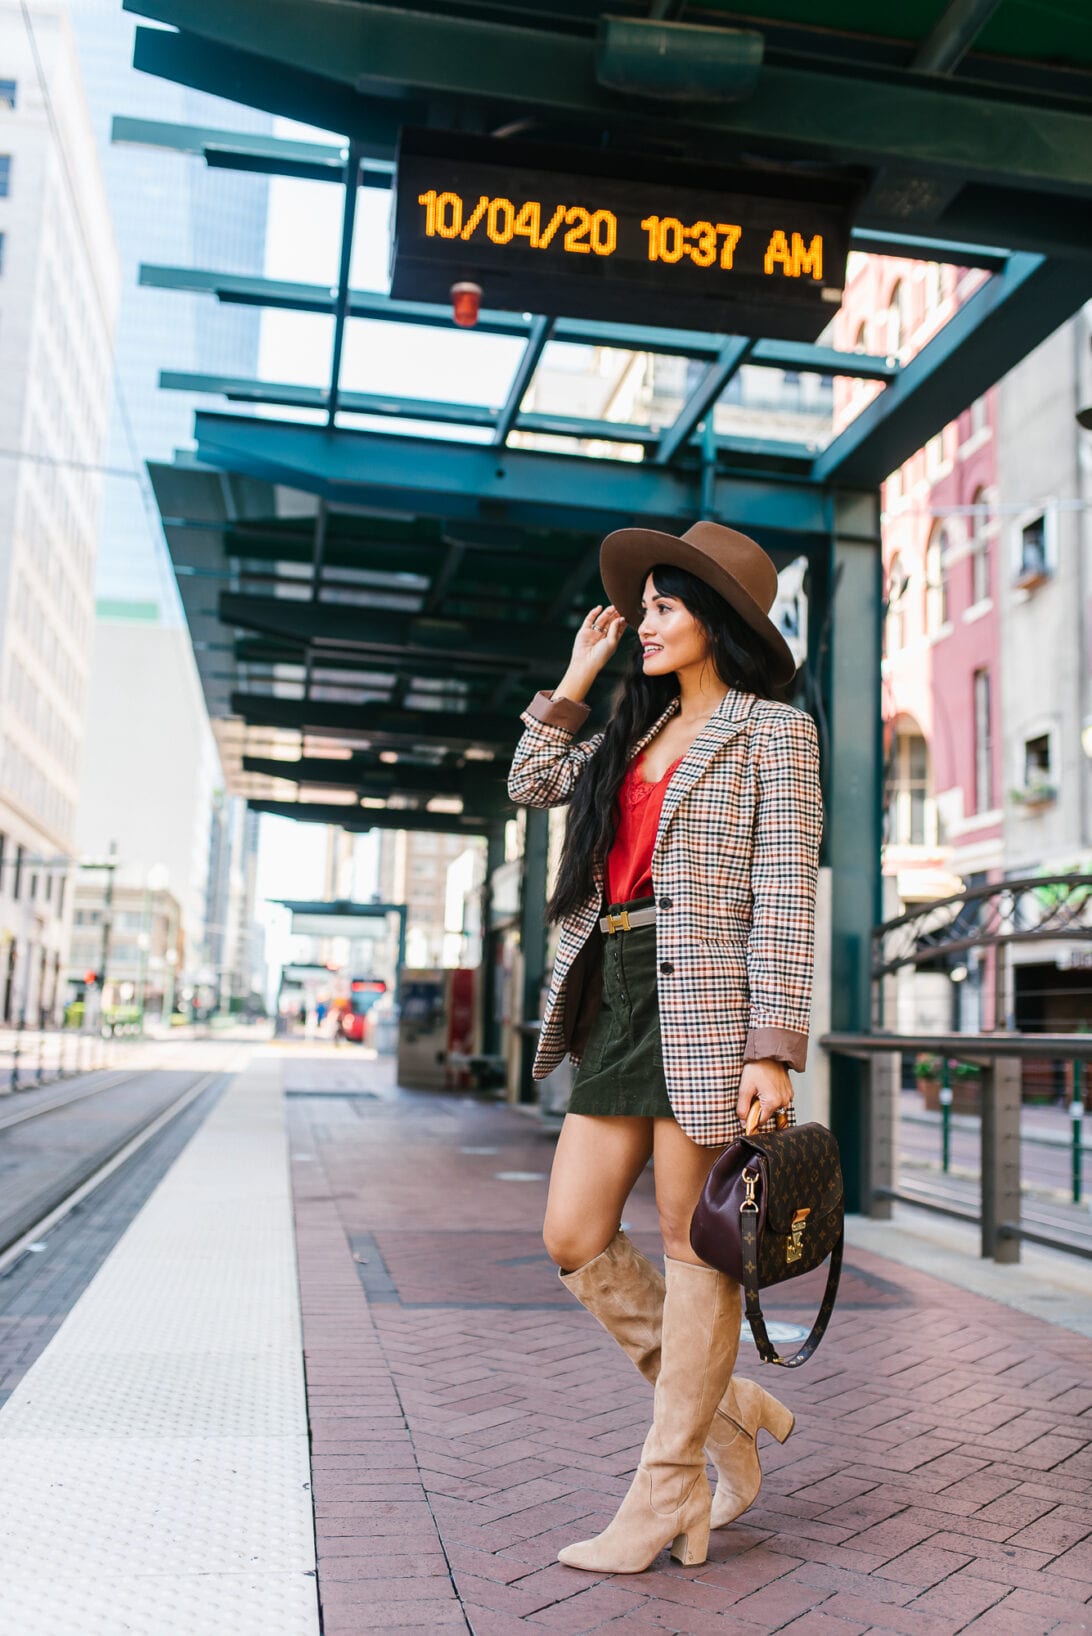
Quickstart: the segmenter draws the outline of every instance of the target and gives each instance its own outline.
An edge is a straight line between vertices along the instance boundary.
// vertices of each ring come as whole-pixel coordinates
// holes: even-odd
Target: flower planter
[[[981,1081],[978,1076],[971,1078],[952,1078],[951,1085],[953,1096],[951,1106],[953,1113],[977,1115],[980,1111],[981,1101],[980,1095]],[[940,1101],[941,1080],[932,1078],[919,1078],[917,1082],[926,1111],[939,1112],[942,1105]]]

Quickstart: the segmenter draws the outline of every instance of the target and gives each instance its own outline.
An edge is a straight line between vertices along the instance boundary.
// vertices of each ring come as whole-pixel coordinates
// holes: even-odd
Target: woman
[[[666,1544],[686,1564],[705,1561],[709,1530],[732,1521],[754,1502],[761,1480],[755,1439],[761,1426],[783,1441],[794,1426],[790,1411],[753,1382],[732,1378],[740,1334],[740,1288],[695,1257],[688,1240],[691,1215],[713,1162],[758,1099],[764,1123],[793,1103],[788,1068],[804,1068],[810,1005],[815,885],[822,819],[815,724],[773,696],[795,672],[790,650],[768,617],[778,585],[774,564],[755,542],[722,525],[700,521],[679,538],[639,527],[615,532],[603,542],[599,568],[611,604],[592,609],[577,634],[569,667],[553,695],[538,693],[526,713],[508,784],[514,801],[539,808],[569,803],[566,838],[549,912],[562,928],[533,1071],[541,1079],[570,1052],[578,1068],[552,1171],[543,1238],[564,1282],[655,1385],[653,1423],[630,1492],[605,1533],[561,1551],[562,1563],[598,1572],[640,1572]],[[618,1228],[625,1200],[651,1156],[665,1256],[664,1279]],[[640,640],[603,732],[579,744],[571,741],[589,713],[584,696],[618,646],[627,622]],[[713,1501],[705,1474],[706,1451],[719,1473]]]

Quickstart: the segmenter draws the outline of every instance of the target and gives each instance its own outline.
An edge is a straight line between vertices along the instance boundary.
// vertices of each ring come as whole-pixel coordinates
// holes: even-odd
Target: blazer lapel
[[[629,758],[630,762],[643,751],[664,725],[679,710],[679,699],[674,698],[656,721],[652,724],[638,741],[630,752]]]
[[[675,811],[701,777],[715,754],[742,730],[753,708],[756,695],[732,687],[697,736],[670,781],[663,800],[653,856],[658,852]]]

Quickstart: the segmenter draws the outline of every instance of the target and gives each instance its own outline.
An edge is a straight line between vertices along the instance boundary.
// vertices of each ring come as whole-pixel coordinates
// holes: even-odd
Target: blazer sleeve
[[[746,952],[751,1006],[744,1059],[777,1058],[795,1070],[803,1070],[806,1061],[813,975],[815,899],[823,814],[819,775],[818,737],[813,719],[796,709],[788,716],[774,715],[759,748],[757,760],[758,798],[751,865],[752,923]]]
[[[564,805],[569,801],[578,779],[601,742],[602,733],[574,745],[572,736],[587,720],[590,710],[588,705],[538,692],[521,716],[525,729],[516,747],[508,778],[508,795],[518,805],[543,808]]]

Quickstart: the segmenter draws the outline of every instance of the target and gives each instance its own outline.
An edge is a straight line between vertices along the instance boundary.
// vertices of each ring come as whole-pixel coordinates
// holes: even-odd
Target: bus
[[[340,1030],[343,1037],[358,1043],[366,1042],[368,1028],[367,1017],[372,1007],[388,991],[385,980],[371,977],[355,977],[350,980],[348,1003],[342,1009],[340,1019]]]

